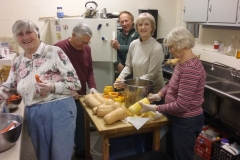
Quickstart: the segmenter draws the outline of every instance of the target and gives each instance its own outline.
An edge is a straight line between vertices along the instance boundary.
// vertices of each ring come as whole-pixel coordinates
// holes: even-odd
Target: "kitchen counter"
[[[17,56],[17,53],[11,52],[11,53],[7,55],[2,59],[0,59],[0,63],[1,65],[10,66],[13,64],[14,60]]]
[[[5,151],[0,153],[0,160],[20,160],[21,150],[22,137],[22,133],[21,133],[19,138],[16,143],[13,147]],[[25,111],[24,107],[23,102],[21,102],[17,110],[13,112],[10,113],[14,113],[20,115],[24,117],[24,109]]]

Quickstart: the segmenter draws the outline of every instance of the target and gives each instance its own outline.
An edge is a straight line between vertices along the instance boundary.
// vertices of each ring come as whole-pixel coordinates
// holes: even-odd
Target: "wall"
[[[44,39],[44,42],[49,43],[49,37],[47,37],[48,33],[46,31],[48,26],[45,25],[44,20],[39,20],[39,17],[55,17],[56,15],[57,6],[62,6],[64,11],[65,15],[69,15],[74,16],[81,15],[86,11],[85,3],[89,1],[69,0],[39,0],[41,1],[25,0],[20,1],[18,0],[12,0],[10,1],[4,1],[4,3],[1,3],[0,8],[1,13],[0,16],[0,37],[12,37],[11,28],[13,24],[16,20],[25,18],[31,20],[39,26],[41,33],[41,37]],[[115,0],[94,0],[98,5],[98,10],[106,8],[108,13],[117,11],[126,10],[131,11],[136,18],[138,14],[138,9],[158,9],[159,16],[158,19],[158,38],[162,38],[166,36],[169,31],[176,26],[187,26],[182,20],[182,16],[183,0]],[[230,35],[237,35],[239,41],[240,37],[240,28],[235,29],[229,28],[206,28],[200,27],[200,36],[197,40],[196,46],[193,50],[195,54],[201,54],[201,59],[206,61],[211,62],[215,60],[230,66],[240,69],[240,60],[235,58],[224,55],[217,54],[213,52],[213,40],[219,40],[224,41],[227,46],[230,42]],[[88,7],[92,6],[95,7],[93,4],[87,4]],[[46,35],[42,35],[44,33]]]
[[[46,31],[46,27],[44,24],[44,20],[39,20],[39,17],[56,17],[57,6],[62,6],[64,11],[65,15],[74,16],[82,15],[86,11],[85,4],[87,0],[82,1],[78,0],[38,0],[40,1],[32,0],[21,0],[23,1],[15,0],[10,1],[4,1],[4,3],[1,3],[0,8],[1,13],[0,16],[0,37],[5,36],[12,36],[11,28],[14,22],[19,19],[29,19],[36,23],[42,32]],[[158,38],[165,37],[170,30],[176,25],[176,13],[177,1],[175,0],[122,0],[94,0],[98,4],[97,8],[99,11],[106,7],[108,13],[118,11],[127,10],[131,12],[136,18],[138,14],[138,9],[157,9],[159,14],[158,23]],[[91,5],[95,9],[95,5],[92,3],[87,4],[88,9]]]

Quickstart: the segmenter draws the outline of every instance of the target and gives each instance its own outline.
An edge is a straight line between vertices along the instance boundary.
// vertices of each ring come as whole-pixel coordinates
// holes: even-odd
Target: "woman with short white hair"
[[[28,133],[31,138],[35,151],[38,160],[71,160],[74,143],[74,133],[76,125],[75,123],[76,115],[76,107],[75,102],[71,95],[81,88],[81,85],[75,70],[66,55],[59,47],[47,45],[40,41],[40,37],[39,28],[32,22],[28,20],[19,20],[14,23],[12,30],[13,34],[19,45],[24,51],[20,56],[16,58],[11,68],[7,81],[2,84],[0,88],[0,104],[3,100],[8,98],[11,90],[16,90],[21,96],[26,108],[26,117]],[[34,77],[39,76],[40,81]]]
[[[195,39],[188,30],[182,27],[177,27],[168,34],[164,40],[164,45],[168,46],[170,52],[174,58],[179,58],[180,60],[176,66],[175,66],[173,74],[167,86],[163,88],[156,94],[149,96],[148,99],[152,101],[155,100],[159,100],[165,97],[165,104],[159,105],[149,105],[141,103],[142,108],[141,112],[154,111],[158,111],[165,114],[170,121],[170,126],[169,131],[167,134],[167,143],[166,141],[168,155],[172,157],[175,160],[194,160],[194,148],[196,139],[201,131],[204,123],[204,117],[203,113],[202,104],[204,100],[204,91],[206,75],[204,68],[201,62],[197,56],[193,53],[191,48],[193,48],[195,43]]]

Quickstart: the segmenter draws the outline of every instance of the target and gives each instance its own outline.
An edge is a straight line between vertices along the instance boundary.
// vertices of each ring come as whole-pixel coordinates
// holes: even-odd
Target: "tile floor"
[[[37,159],[34,152],[30,137],[28,135],[25,123],[24,122],[23,129],[23,134],[22,139],[23,137],[22,143],[22,147],[21,156],[20,160],[37,160]],[[90,135],[91,141],[91,148],[93,147],[97,140],[99,135],[98,135],[97,131],[91,131]],[[166,150],[166,141],[165,137],[162,137],[161,142],[161,151],[165,152]],[[202,158],[196,155],[195,154],[194,160],[203,160]],[[73,160],[84,160],[84,159],[73,156],[72,159]]]

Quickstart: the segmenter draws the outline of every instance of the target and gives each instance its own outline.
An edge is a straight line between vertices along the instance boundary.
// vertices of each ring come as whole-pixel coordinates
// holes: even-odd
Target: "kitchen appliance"
[[[117,54],[116,50],[112,48],[110,44],[111,40],[116,38],[117,32],[117,19],[100,19],[88,18],[84,18],[78,17],[80,18],[68,18],[54,19],[50,20],[51,32],[51,36],[53,44],[60,40],[65,39],[71,36],[73,27],[79,23],[82,22],[86,23],[91,29],[93,34],[89,44],[91,48],[92,59],[93,61],[94,75],[97,86],[97,91],[102,92],[105,86],[113,85],[115,79],[114,68],[114,64],[117,60]]]
[[[7,150],[13,146],[14,146],[19,137],[21,133],[22,127],[23,117],[19,115],[11,113],[4,113],[0,114],[0,151],[1,152]],[[12,126],[13,124],[13,128],[11,129],[7,128],[10,126]],[[1,133],[3,131],[5,132]]]
[[[138,78],[134,78],[134,79],[125,80],[124,82],[125,86],[124,88],[125,102],[125,106],[128,107],[129,107],[138,101],[146,97],[149,93],[153,93],[154,89],[154,86],[155,82],[150,80],[146,80]]]
[[[85,18],[91,18],[96,17],[96,13],[98,12],[97,8],[98,6],[96,2],[92,1],[88,1],[85,5],[86,9],[85,16]],[[93,7],[87,8],[87,4],[89,3],[93,3],[95,5],[95,9],[91,8]]]

